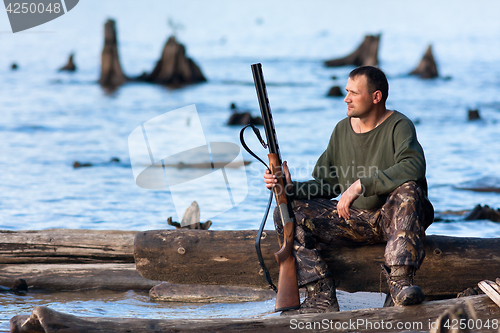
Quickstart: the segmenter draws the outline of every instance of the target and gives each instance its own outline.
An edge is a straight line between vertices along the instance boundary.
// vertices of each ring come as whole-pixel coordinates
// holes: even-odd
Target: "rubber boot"
[[[298,310],[284,311],[280,315],[290,315],[310,313],[314,313],[339,312],[339,306],[336,294],[334,279],[327,277],[308,284],[306,286],[306,297]]]
[[[413,279],[415,271],[415,267],[411,266],[394,266],[388,267],[382,263],[382,266],[383,271],[386,276],[392,300],[396,306],[400,305],[404,306],[409,305],[413,305],[421,303],[426,297],[420,287],[413,285]]]

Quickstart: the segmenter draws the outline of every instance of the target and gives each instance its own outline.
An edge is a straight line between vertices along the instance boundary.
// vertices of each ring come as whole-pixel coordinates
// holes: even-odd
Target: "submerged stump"
[[[363,41],[355,51],[348,55],[344,57],[325,61],[325,66],[330,67],[337,67],[350,65],[359,66],[378,66],[378,51],[381,34],[376,35],[366,35]]]
[[[481,118],[478,109],[473,109],[469,110],[468,111],[468,119],[469,121],[480,120]]]
[[[334,86],[332,87],[331,87],[327,94],[327,96],[332,97],[342,97],[344,96],[340,87],[338,86]]]
[[[171,35],[165,45],[161,56],[152,72],[149,74],[144,74],[137,79],[149,82],[161,84],[174,87],[178,87],[188,84],[197,83],[207,81],[198,65],[190,58],[186,56],[185,48],[183,44],[178,43],[175,37]]]
[[[234,112],[230,117],[228,120],[227,125],[231,126],[236,125],[238,126],[250,124],[257,125],[263,125],[263,121],[261,117],[257,116],[258,117],[254,117],[249,113],[251,112],[244,112],[240,113],[238,112]]]
[[[101,56],[101,74],[99,82],[102,86],[112,88],[118,87],[127,81],[127,78],[123,72],[120,63],[118,51],[118,42],[116,30],[116,25],[114,20],[109,19],[105,24],[104,31],[104,45]]]
[[[489,220],[493,222],[500,222],[500,210],[498,209],[496,210],[491,208],[487,205],[484,206],[484,207],[478,204],[469,214],[465,219],[466,220]]]
[[[416,75],[424,79],[434,78],[438,77],[438,71],[437,67],[432,51],[432,45],[429,45],[423,57],[418,65],[414,70],[409,73],[411,75]]]
[[[66,65],[65,65],[58,70],[61,71],[65,71],[72,72],[76,71],[77,68],[74,62],[74,54],[71,54]]]

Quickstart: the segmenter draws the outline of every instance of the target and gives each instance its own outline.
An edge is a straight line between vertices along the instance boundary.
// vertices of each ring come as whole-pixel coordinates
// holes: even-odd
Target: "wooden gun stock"
[[[290,213],[293,214],[290,210],[290,204],[286,195],[286,181],[278,155],[272,153],[268,155],[271,173],[275,175],[278,182],[273,189],[283,225],[283,236],[284,238],[280,251],[274,254],[276,259],[280,266],[279,273],[277,296],[275,306],[275,311],[284,311],[300,308],[300,299],[297,278],[295,258],[293,255],[294,231],[294,220]]]

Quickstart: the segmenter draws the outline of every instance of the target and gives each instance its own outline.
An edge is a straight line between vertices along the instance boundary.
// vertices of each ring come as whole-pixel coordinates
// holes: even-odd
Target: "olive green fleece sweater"
[[[423,149],[417,140],[416,133],[413,123],[402,113],[394,111],[385,121],[371,131],[364,133],[355,133],[351,127],[349,118],[345,118],[338,123],[332,134],[327,148],[317,161],[312,174],[314,179],[304,182],[293,182],[292,193],[292,199],[309,199],[318,197],[329,198],[336,197],[348,189],[351,184],[360,179],[364,193],[353,204],[354,208],[369,210],[380,208],[385,202],[388,194],[407,181],[417,181],[427,197],[427,185],[425,177],[426,164]]]

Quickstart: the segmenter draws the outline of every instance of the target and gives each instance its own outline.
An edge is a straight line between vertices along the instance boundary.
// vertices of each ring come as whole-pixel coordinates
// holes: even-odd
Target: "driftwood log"
[[[123,72],[120,63],[118,51],[118,42],[116,30],[116,25],[114,20],[109,19],[105,24],[104,29],[104,45],[101,56],[101,73],[99,83],[103,86],[109,88],[115,88],[121,85],[127,81],[127,78]]]
[[[164,282],[155,286],[149,291],[149,295],[152,300],[160,301],[177,302],[202,303],[225,303],[262,301],[270,299],[276,296],[275,292],[269,289],[234,286],[202,285],[170,284],[172,283]]]
[[[98,230],[47,229],[38,231],[0,231],[0,264],[65,264],[70,263],[77,264],[120,263],[134,263],[133,250],[133,242],[137,231]]]
[[[378,51],[381,34],[377,35],[366,35],[363,41],[355,51],[348,55],[344,57],[336,59],[325,61],[325,66],[330,67],[337,67],[349,65],[360,66],[378,66]]]
[[[416,75],[420,77],[425,79],[438,77],[438,71],[437,67],[432,51],[432,47],[433,46],[429,45],[423,57],[418,65],[414,70],[410,72],[410,75]]]
[[[74,54],[71,54],[69,58],[67,63],[64,66],[59,69],[59,71],[66,71],[73,72],[77,70],[76,66],[74,62]]]
[[[146,291],[162,281],[152,281],[144,278],[137,272],[134,264],[101,264],[42,264],[20,265],[0,265],[0,285],[6,286],[10,286],[15,283],[18,279],[25,279],[30,290],[74,291],[90,289],[106,289],[124,291],[131,290]]]
[[[35,307],[30,315],[18,315],[10,319],[11,332],[20,333],[66,333],[83,332],[92,333],[161,332],[289,332],[294,330],[321,331],[374,332],[378,331],[389,332],[427,332],[436,325],[436,321],[443,312],[453,307],[461,306],[466,309],[473,308],[477,318],[474,322],[486,323],[499,318],[500,314],[500,308],[484,295],[449,300],[426,302],[415,306],[368,309],[321,314],[312,314],[292,316],[275,316],[263,318],[243,319],[177,319],[173,320],[149,319],[78,317],[71,315],[57,312],[46,307]],[[492,332],[497,330],[478,330],[471,330],[477,332],[485,331]],[[473,318],[473,314],[468,313],[468,318]]]
[[[454,187],[461,190],[465,190],[477,192],[483,192],[500,193],[500,180],[495,177],[484,177],[477,180],[469,181],[460,184]]]
[[[178,43],[175,37],[171,36],[166,43],[161,56],[152,72],[149,74],[144,74],[138,79],[149,82],[161,84],[173,87],[177,87],[189,84],[207,81],[206,80],[199,66],[190,58],[186,57],[184,45]]]
[[[116,290],[148,290],[160,282],[146,279],[140,276],[135,267],[133,253],[133,244],[136,231],[100,231],[56,229],[37,231],[0,231],[0,285],[11,289],[19,279],[25,279],[30,289],[47,290],[77,290],[99,288],[104,288]]]
[[[163,301],[192,302],[244,302],[273,298],[274,291],[233,286],[212,286],[163,283],[143,278],[137,271],[134,263],[133,250],[134,238],[138,231],[50,229],[38,231],[0,231],[0,293],[10,292],[17,293],[35,290],[40,291],[74,291],[92,289],[99,289],[149,291],[152,299]]]
[[[254,244],[257,231],[241,231],[157,230],[138,233],[135,239],[134,252],[137,269],[142,276],[148,279],[167,281],[173,283],[267,287],[266,283],[256,257]],[[426,258],[415,278],[415,283],[421,287],[427,296],[453,296],[469,287],[476,286],[479,281],[487,279],[493,280],[500,275],[500,239],[463,238],[431,235],[427,237],[425,244]],[[381,287],[383,292],[388,293],[386,283],[380,284],[380,264],[384,262],[384,243],[370,246],[333,248],[323,253],[341,290],[352,292],[362,291],[379,292]],[[279,250],[275,231],[267,231],[261,243],[263,257],[274,281],[277,281],[278,267],[273,254]]]

